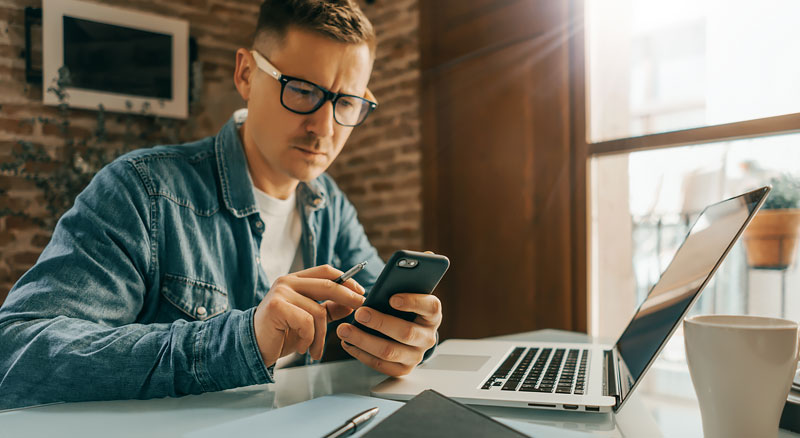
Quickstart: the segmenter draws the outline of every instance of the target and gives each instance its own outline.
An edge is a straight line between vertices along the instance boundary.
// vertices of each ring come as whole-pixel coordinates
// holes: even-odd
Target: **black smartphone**
[[[406,250],[399,250],[394,253],[385,266],[368,295],[363,305],[384,313],[410,321],[416,318],[417,314],[410,312],[400,311],[391,307],[389,303],[391,296],[397,293],[412,293],[431,294],[449,267],[449,260],[446,256]],[[389,337],[365,326],[354,320],[354,325],[368,333],[385,338]]]

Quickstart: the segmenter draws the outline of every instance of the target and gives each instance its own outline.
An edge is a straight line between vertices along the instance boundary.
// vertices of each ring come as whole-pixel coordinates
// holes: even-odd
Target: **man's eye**
[[[295,93],[305,96],[312,94],[312,90],[308,89],[301,88],[295,87],[290,87],[290,90]]]

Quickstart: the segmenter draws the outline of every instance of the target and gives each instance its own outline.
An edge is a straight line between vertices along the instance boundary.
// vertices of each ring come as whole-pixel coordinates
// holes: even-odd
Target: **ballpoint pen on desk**
[[[346,272],[333,281],[338,284],[343,283],[355,275],[359,272],[366,266],[368,262],[364,261],[354,266]]]
[[[363,425],[376,416],[379,411],[379,407],[374,407],[358,414],[336,429],[323,437],[324,438],[338,438],[350,436],[354,433]]]

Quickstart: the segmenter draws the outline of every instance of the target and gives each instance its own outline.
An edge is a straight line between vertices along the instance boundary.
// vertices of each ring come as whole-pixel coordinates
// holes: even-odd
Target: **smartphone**
[[[385,266],[368,295],[363,305],[374,309],[380,312],[391,315],[410,321],[416,318],[417,314],[410,312],[400,311],[391,307],[389,303],[391,296],[397,293],[412,293],[431,294],[449,267],[449,260],[446,256],[406,250],[399,250],[394,253]],[[388,339],[388,336],[364,326],[355,320],[354,325],[368,333]]]

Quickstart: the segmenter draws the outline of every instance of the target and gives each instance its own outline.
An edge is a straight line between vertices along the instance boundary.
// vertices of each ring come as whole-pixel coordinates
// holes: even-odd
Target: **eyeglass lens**
[[[308,82],[297,80],[290,80],[285,85],[283,90],[282,101],[287,108],[293,111],[301,113],[309,113],[314,111],[321,106],[325,97],[325,93],[318,87]],[[350,126],[354,126],[360,124],[366,117],[369,112],[369,102],[363,99],[352,96],[339,96],[334,103],[334,116],[337,122],[343,125]]]

